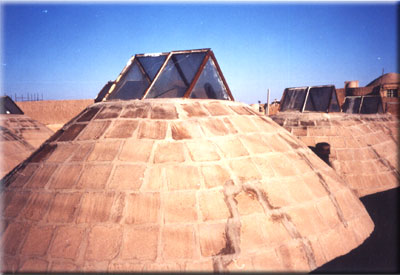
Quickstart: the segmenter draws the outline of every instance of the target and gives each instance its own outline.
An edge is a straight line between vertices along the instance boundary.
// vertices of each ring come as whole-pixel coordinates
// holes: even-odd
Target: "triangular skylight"
[[[137,59],[141,65],[151,81],[152,81],[163,64],[165,60],[168,56],[164,54],[165,55],[151,56],[145,56],[137,57]]]
[[[204,98],[228,100],[234,100],[213,53],[210,49],[202,49],[198,50],[174,51],[168,53],[150,54],[137,54],[131,59],[111,87],[104,93],[98,95],[97,101],[155,98]]]

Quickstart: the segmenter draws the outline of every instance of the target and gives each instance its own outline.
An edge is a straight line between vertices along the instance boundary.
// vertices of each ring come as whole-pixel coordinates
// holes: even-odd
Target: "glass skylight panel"
[[[327,112],[328,110],[330,98],[333,91],[332,87],[311,87],[308,95],[306,105],[304,110],[309,111],[323,112]]]
[[[296,110],[301,111],[303,106],[307,91],[307,87],[303,88],[286,88],[284,92],[285,95],[281,106],[281,111],[292,110]]]
[[[229,98],[227,91],[223,82],[218,72],[214,63],[211,58],[209,58],[195,86],[192,91],[190,96],[191,98],[214,99],[219,99],[228,100]]]
[[[343,112],[348,113],[359,113],[359,110],[361,102],[361,97],[346,97],[343,106],[342,105]]]
[[[228,86],[223,77],[213,53],[210,49],[200,49],[196,50],[173,51],[168,53],[146,54],[138,54],[128,62],[128,67],[124,68],[117,80],[113,82],[111,87],[105,87],[104,91],[100,91],[96,100],[103,101],[120,99],[125,100],[134,99],[157,98],[170,98],[189,97],[212,98],[234,100]]]
[[[345,101],[343,105],[343,111],[346,113],[353,113],[368,114],[383,113],[383,111],[382,100],[380,96],[350,96],[345,98]]]
[[[378,96],[375,96],[371,97],[363,97],[362,105],[361,108],[360,113],[365,114],[382,113],[383,111],[381,98]]]
[[[152,81],[163,64],[167,56],[168,55],[161,55],[157,56],[147,56],[137,57],[138,60],[143,67],[150,79]]]
[[[159,77],[155,81],[154,85],[151,89],[146,96],[146,98],[166,98],[183,97],[188,87],[182,78],[180,73],[175,65],[174,60],[170,59]]]
[[[120,99],[124,100],[131,99],[140,99],[150,84],[150,82],[143,74],[136,60],[133,64],[127,73],[122,77],[117,86],[115,91],[111,94],[108,99]]]
[[[201,52],[199,53],[174,54],[171,57],[177,69],[181,75],[182,79],[190,86],[190,84],[193,80],[206,54],[206,52]]]
[[[340,108],[337,98],[336,90],[334,88],[331,95],[331,101],[330,103],[329,112],[340,112]]]

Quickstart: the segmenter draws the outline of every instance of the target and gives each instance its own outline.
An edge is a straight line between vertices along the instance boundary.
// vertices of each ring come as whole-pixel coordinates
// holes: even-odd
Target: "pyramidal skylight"
[[[107,84],[99,94],[96,101],[122,100],[153,98],[190,98],[211,99],[234,100],[228,86],[215,57],[211,49],[201,49],[197,50],[173,51],[172,52],[152,54],[137,54],[131,58],[116,80]]]

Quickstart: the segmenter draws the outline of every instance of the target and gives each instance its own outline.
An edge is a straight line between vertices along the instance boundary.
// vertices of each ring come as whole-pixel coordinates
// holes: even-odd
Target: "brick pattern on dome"
[[[303,144],[270,119],[258,115],[243,103],[211,100],[155,99],[151,100],[97,103],[88,108],[54,135],[52,139],[5,179],[3,221],[3,271],[205,271],[309,271],[357,247],[371,234],[374,224],[358,199],[329,166],[324,163]]]
[[[51,130],[41,123],[32,119],[27,116],[23,115],[0,115],[0,126],[8,129],[14,133],[21,138],[27,141],[29,144],[35,148],[37,148],[47,139],[54,133]]]
[[[0,147],[2,150],[2,167],[0,167],[0,177],[4,176],[9,172],[17,165],[24,160],[37,148],[54,133],[41,123],[32,119],[25,115],[0,114]]]
[[[398,152],[399,130],[399,122],[398,118],[389,114],[360,115],[350,114],[322,114],[316,113],[302,114],[287,112],[274,115],[272,119],[303,142],[308,146],[314,146],[318,143],[323,142],[329,143],[331,151],[330,160],[332,166],[345,181],[360,197],[394,188],[399,186]]]

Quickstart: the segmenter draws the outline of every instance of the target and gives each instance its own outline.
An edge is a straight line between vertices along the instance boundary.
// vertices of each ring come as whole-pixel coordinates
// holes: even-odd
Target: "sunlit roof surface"
[[[99,94],[96,101],[122,100],[153,98],[196,98],[230,100],[234,100],[227,84],[214,55],[210,49],[201,49],[197,50],[173,51],[168,53],[148,54],[137,54],[131,58],[126,66],[115,81],[109,87],[105,87]]]

